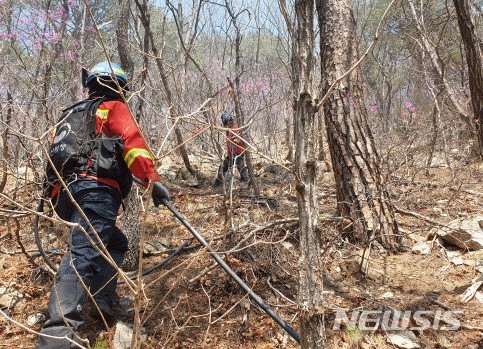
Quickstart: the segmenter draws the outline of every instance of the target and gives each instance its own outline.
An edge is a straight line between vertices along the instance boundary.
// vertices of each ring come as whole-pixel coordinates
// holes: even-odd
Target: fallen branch
[[[239,249],[238,248],[251,238],[259,232],[260,232],[278,225],[297,222],[300,220],[297,218],[289,218],[285,219],[282,219],[274,221],[267,225],[253,230],[249,233],[232,248],[228,251],[223,254],[229,254]],[[193,278],[188,281],[191,283],[198,281],[202,277],[208,272],[216,267],[218,263],[213,263],[213,264],[203,270],[203,271]]]
[[[298,304],[294,301],[290,299],[286,296],[280,291],[271,285],[270,280],[272,278],[268,277],[267,282],[268,286],[274,291],[274,293],[286,300],[290,303],[294,305]]]
[[[409,211],[401,209],[395,206],[395,212],[398,213],[417,218],[433,225],[446,228],[452,230],[459,230],[450,227],[440,222],[434,220],[428,217],[424,216],[412,211]]]
[[[472,285],[469,287],[467,289],[461,296],[461,301],[465,303],[469,302],[476,294],[478,290],[483,284],[483,274],[473,280]]]

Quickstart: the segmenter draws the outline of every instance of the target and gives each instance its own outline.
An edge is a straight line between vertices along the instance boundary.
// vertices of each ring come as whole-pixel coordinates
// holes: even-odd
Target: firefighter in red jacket
[[[224,127],[229,128],[226,133],[227,154],[219,168],[217,176],[213,186],[217,187],[221,185],[225,174],[235,163],[240,174],[240,180],[245,182],[248,181],[248,171],[245,165],[245,157],[246,145],[239,132],[238,126],[235,122],[234,116],[228,113],[223,113],[221,116],[221,120]]]
[[[57,169],[67,187],[61,187],[57,175],[52,167],[48,166],[47,173],[49,191],[58,216],[64,220],[79,224],[71,228],[67,244],[67,250],[60,266],[53,285],[47,310],[48,316],[37,342],[36,348],[64,348],[79,347],[72,342],[79,342],[78,331],[83,323],[82,310],[89,290],[102,314],[108,320],[121,316],[116,288],[117,281],[116,269],[99,251],[110,256],[117,266],[121,265],[125,253],[128,249],[128,240],[116,225],[116,220],[123,196],[128,195],[132,182],[132,175],[140,179],[146,187],[154,180],[152,197],[156,206],[170,199],[168,190],[161,185],[159,175],[155,170],[155,163],[127,106],[122,101],[120,88],[127,92],[127,77],[121,67],[111,62],[103,62],[94,66],[83,78],[83,83],[89,92],[89,98],[67,109],[62,115],[64,124],[71,122],[64,127],[62,132],[58,131],[51,147],[50,155],[55,157],[56,151],[68,149],[62,142],[66,142],[75,122],[74,117],[82,117],[88,120],[95,118],[95,124],[89,132],[95,131],[96,137],[92,137],[92,145],[88,152],[80,151],[74,154]],[[116,149],[116,158],[106,158],[105,149],[109,147]],[[100,317],[98,310],[93,305],[91,315]],[[73,139],[83,139],[77,133]],[[73,203],[70,196],[74,199],[81,211]]]

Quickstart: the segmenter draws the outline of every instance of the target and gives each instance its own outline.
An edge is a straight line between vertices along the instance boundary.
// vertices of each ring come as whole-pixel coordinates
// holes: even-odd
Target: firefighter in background
[[[248,181],[248,171],[245,165],[245,157],[246,145],[240,135],[240,132],[238,126],[235,122],[235,117],[228,113],[223,113],[221,116],[221,120],[224,127],[229,128],[226,132],[227,155],[218,169],[218,174],[213,186],[218,187],[221,185],[225,174],[235,163],[240,174],[240,180],[244,182]]]
[[[112,168],[101,169],[106,162],[99,147],[90,148],[89,152],[74,154],[68,159],[76,161],[65,162],[60,174],[67,185],[66,189],[62,188],[49,165],[47,171],[47,188],[53,203],[56,203],[56,212],[61,219],[81,225],[71,228],[67,243],[67,250],[55,279],[51,292],[47,310],[48,316],[37,342],[36,348],[52,349],[78,347],[72,341],[79,342],[78,331],[83,322],[82,312],[88,289],[106,320],[116,318],[119,314],[119,298],[116,292],[117,277],[116,270],[97,249],[110,256],[117,266],[121,265],[125,253],[128,249],[128,240],[116,225],[116,221],[122,198],[128,194],[132,183],[132,174],[140,179],[146,187],[154,180],[152,197],[156,206],[169,199],[169,191],[162,186],[151,155],[127,106],[122,100],[118,85],[127,92],[127,77],[121,67],[111,62],[101,62],[93,67],[83,78],[83,85],[88,88],[89,98],[65,110],[62,117],[70,117],[68,128],[69,132],[57,133],[50,151],[50,156],[54,151],[69,149],[61,144],[75,124],[75,118],[82,117],[92,121],[90,132],[96,136],[91,139],[110,139],[119,161],[111,164]],[[71,194],[83,213],[76,208],[69,197],[67,191]],[[93,314],[99,316],[97,308],[93,307]],[[92,105],[93,100],[98,102],[89,110],[87,106]],[[88,236],[84,235],[83,228]]]

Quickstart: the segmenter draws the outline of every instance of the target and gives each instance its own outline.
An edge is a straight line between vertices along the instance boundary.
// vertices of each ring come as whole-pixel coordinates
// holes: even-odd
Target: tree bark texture
[[[393,204],[386,189],[381,171],[381,161],[375,146],[375,142],[367,121],[367,111],[363,102],[363,95],[361,84],[360,67],[356,69],[336,86],[324,107],[325,121],[328,134],[328,141],[337,189],[337,206],[338,214],[351,220],[353,224],[346,230],[357,243],[368,243],[369,239],[375,238],[387,248],[397,250],[400,240]],[[321,36],[322,88],[324,94],[328,91],[331,84],[351,68],[358,59],[358,50],[356,38],[356,27],[350,0],[317,0],[317,10]]]
[[[295,4],[297,27],[293,49],[294,79],[294,129],[295,151],[295,171],[299,221],[300,229],[299,284],[298,297],[300,312],[301,348],[323,348],[325,344],[325,336],[323,310],[322,306],[323,298],[323,289],[322,268],[320,246],[320,230],[318,224],[319,218],[316,187],[318,156],[317,150],[318,138],[318,119],[316,115],[316,102],[314,98],[313,76],[315,71],[315,63],[314,4],[313,0],[298,0]]]
[[[479,155],[483,160],[483,47],[483,43],[476,30],[475,25],[475,21],[471,13],[469,0],[453,0],[457,15],[459,28],[463,41],[466,55],[466,59],[468,66],[469,86],[472,104],[477,131]]]
[[[122,230],[129,242],[129,249],[125,256],[124,261],[122,266],[124,270],[131,271],[136,270],[139,264],[140,242],[140,236],[141,230],[139,208],[139,198],[136,192],[136,188],[133,188],[128,196],[124,201],[124,211],[122,221]]]
[[[141,230],[139,212],[139,200],[133,189],[124,202],[124,212],[122,220],[122,229],[129,242],[129,249],[125,256],[123,267],[126,270],[134,270],[138,267],[139,259],[140,234]],[[119,9],[120,17],[117,24],[116,33],[118,51],[121,65],[126,72],[128,77],[132,78],[134,74],[134,66],[130,54],[128,38],[128,26],[130,15],[130,0],[119,0]]]
[[[130,55],[130,46],[128,40],[129,34],[128,30],[130,14],[130,8],[131,0],[118,0],[120,8],[120,16],[118,20],[116,31],[116,36],[118,48],[118,52],[120,59],[121,65],[125,71],[129,73],[131,78],[133,77],[134,65],[132,59]]]
[[[3,193],[8,179],[8,172],[9,150],[9,128],[11,124],[13,109],[13,97],[9,90],[7,90],[7,102],[5,108],[2,104],[2,109],[5,110],[6,108],[6,117],[2,121],[5,125],[5,129],[3,130],[1,138],[2,138],[2,173],[2,177],[0,181],[0,193]]]

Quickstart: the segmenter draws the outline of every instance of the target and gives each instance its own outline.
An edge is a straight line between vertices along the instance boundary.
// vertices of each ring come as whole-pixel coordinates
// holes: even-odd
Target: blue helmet
[[[96,81],[96,77],[101,77],[99,78],[114,80],[113,75],[115,75],[118,82],[121,87],[125,87],[128,81],[127,76],[123,69],[117,64],[112,62],[104,61],[97,64],[90,70],[87,76],[85,83],[86,86],[93,81]]]
[[[221,115],[221,119],[223,126],[225,126],[229,124],[234,122],[234,116],[226,112]]]

